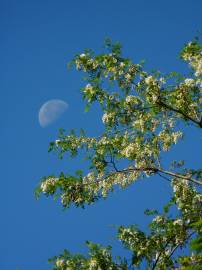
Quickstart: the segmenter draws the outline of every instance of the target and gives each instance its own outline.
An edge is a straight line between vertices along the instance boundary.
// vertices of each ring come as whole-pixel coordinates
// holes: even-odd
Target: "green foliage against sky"
[[[38,197],[42,192],[47,196],[59,197],[63,207],[68,208],[72,204],[78,207],[83,207],[107,196],[117,186],[125,188],[142,178],[157,175],[170,181],[173,191],[172,197],[162,212],[147,210],[145,215],[152,215],[153,219],[149,225],[149,232],[145,233],[134,225],[118,227],[117,238],[129,250],[130,258],[113,258],[110,247],[104,247],[88,242],[89,252],[88,256],[80,255],[71,255],[67,250],[62,254],[51,259],[54,270],[62,270],[89,269],[94,270],[139,269],[202,269],[202,196],[200,192],[202,184],[202,169],[187,168],[183,160],[173,160],[172,164],[165,166],[162,156],[185,135],[182,128],[183,124],[202,129],[202,116],[201,112],[202,96],[202,47],[197,39],[185,45],[180,55],[182,60],[187,62],[191,72],[186,76],[172,72],[166,75],[156,72],[149,73],[143,70],[143,64],[135,64],[129,59],[122,57],[120,44],[112,44],[110,40],[106,40],[106,53],[96,54],[89,50],[75,56],[71,64],[87,75],[85,79],[88,83],[81,89],[83,98],[86,103],[86,111],[95,101],[99,103],[103,112],[102,121],[105,126],[105,132],[98,137],[88,137],[83,130],[78,134],[74,131],[68,133],[61,131],[57,140],[50,144],[50,150],[56,151],[60,157],[67,153],[73,158],[80,152],[86,154],[86,158],[90,163],[89,172],[86,176],[82,171],[77,171],[74,176],[62,173],[58,176],[49,176],[42,179],[36,191]],[[179,250],[189,246],[191,250],[187,256],[180,256]]]

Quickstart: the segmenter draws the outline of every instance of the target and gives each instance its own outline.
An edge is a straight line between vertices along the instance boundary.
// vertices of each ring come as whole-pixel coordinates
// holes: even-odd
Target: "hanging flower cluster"
[[[42,193],[48,196],[55,196],[60,198],[62,206],[66,208],[73,204],[78,207],[83,207],[87,204],[91,204],[101,198],[105,198],[117,186],[123,188],[146,176],[157,175],[172,181],[173,197],[160,215],[157,211],[145,211],[149,215],[155,215],[149,226],[150,232],[145,234],[135,226],[119,226],[118,231],[118,238],[126,248],[133,252],[130,262],[126,259],[113,259],[109,247],[105,248],[88,242],[89,256],[73,255],[66,251],[62,254],[51,259],[54,270],[74,270],[79,269],[104,270],[133,269],[147,265],[147,269],[170,269],[199,270],[202,264],[201,244],[202,236],[202,196],[197,187],[202,185],[202,170],[186,169],[183,161],[174,161],[170,168],[166,168],[162,161],[162,154],[168,151],[183,138],[183,132],[179,128],[182,122],[202,129],[202,45],[196,40],[184,46],[181,55],[182,59],[188,63],[192,70],[190,76],[181,76],[175,73],[165,74],[145,72],[141,64],[133,63],[130,59],[122,57],[120,45],[107,43],[108,52],[96,55],[89,50],[75,56],[71,64],[78,70],[85,73],[87,83],[81,90],[87,111],[94,102],[99,103],[103,113],[100,120],[106,131],[97,138],[87,136],[83,130],[79,133],[75,131],[67,132],[61,131],[57,139],[50,144],[50,151],[54,150],[62,158],[66,153],[75,158],[81,151],[90,164],[87,175],[79,170],[73,175],[62,173],[58,176],[49,176],[42,179],[36,191],[37,197]],[[188,256],[175,257],[175,251],[186,246],[194,236],[191,246],[194,251],[192,255]],[[173,216],[169,211],[171,206],[176,207],[177,215]]]

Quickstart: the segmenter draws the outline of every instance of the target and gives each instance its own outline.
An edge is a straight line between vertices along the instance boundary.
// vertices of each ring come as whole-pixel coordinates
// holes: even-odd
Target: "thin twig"
[[[202,121],[198,121],[188,115],[182,111],[178,109],[172,107],[164,102],[160,100],[158,103],[158,105],[166,108],[169,110],[173,111],[182,115],[184,118],[189,120],[193,122],[199,126],[201,129],[202,127]]]
[[[163,175],[162,175],[159,173],[157,173],[158,175],[169,182],[171,182],[171,180],[167,177]]]
[[[185,240],[176,245],[171,251],[171,252],[168,257],[167,255],[168,260],[169,259],[177,249],[179,247],[186,241],[193,236],[196,232],[194,231],[190,233],[185,239]]]

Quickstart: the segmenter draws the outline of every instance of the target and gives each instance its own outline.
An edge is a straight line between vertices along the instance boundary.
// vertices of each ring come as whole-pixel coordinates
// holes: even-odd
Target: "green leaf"
[[[84,112],[88,112],[91,106],[91,104],[89,103],[87,104],[86,105],[84,109]]]

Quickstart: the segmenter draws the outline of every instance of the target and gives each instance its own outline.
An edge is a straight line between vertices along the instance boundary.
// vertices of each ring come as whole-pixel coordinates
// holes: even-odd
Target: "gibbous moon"
[[[68,106],[68,105],[65,101],[57,99],[53,99],[48,101],[42,105],[39,111],[38,118],[39,116],[39,123],[41,127],[45,127],[56,121],[59,117],[60,118],[63,113],[67,110]]]

